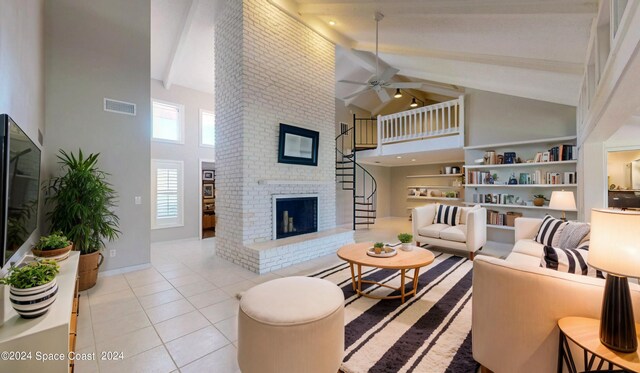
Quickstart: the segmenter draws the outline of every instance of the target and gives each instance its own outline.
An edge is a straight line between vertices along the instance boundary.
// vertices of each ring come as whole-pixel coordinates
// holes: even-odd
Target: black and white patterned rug
[[[397,300],[378,300],[356,295],[352,289],[349,265],[345,263],[314,273],[309,276],[330,280],[341,287],[345,296],[345,355],[341,370],[346,373],[383,372],[453,372],[457,373],[476,372],[479,365],[472,359],[471,342],[471,308],[472,262],[464,258],[447,254],[436,253],[436,260],[430,265],[420,270],[417,296],[409,297],[403,305]],[[399,287],[400,276],[398,271],[383,269],[363,268],[363,278]],[[389,295],[393,290],[375,285],[363,285],[363,289],[378,295]]]

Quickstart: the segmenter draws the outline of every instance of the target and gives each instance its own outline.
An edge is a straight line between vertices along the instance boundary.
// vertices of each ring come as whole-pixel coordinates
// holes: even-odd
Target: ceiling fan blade
[[[340,80],[337,82],[344,83],[357,85],[361,85],[366,86],[369,84],[367,83],[359,82],[348,80]]]
[[[371,89],[371,87],[364,87],[356,91],[349,95],[342,98],[344,100],[348,100],[361,94]]]
[[[392,82],[394,83],[390,83],[386,86],[389,88],[412,89],[417,89],[421,88],[423,84],[422,83],[414,82]]]
[[[399,72],[399,70],[393,67],[389,66],[384,70],[378,79],[379,81],[383,81],[385,82],[389,80],[395,75]]]
[[[390,100],[391,98],[386,89],[382,88],[378,89],[377,88],[376,92],[378,96],[382,102],[386,102]]]

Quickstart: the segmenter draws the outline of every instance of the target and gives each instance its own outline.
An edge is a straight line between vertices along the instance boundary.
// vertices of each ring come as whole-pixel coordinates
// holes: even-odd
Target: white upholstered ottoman
[[[245,292],[241,297],[238,321],[238,362],[242,373],[292,373],[296,372],[313,373],[336,373],[342,363],[344,346],[344,297],[340,288],[329,281],[307,277],[287,277],[270,281],[256,286]]]

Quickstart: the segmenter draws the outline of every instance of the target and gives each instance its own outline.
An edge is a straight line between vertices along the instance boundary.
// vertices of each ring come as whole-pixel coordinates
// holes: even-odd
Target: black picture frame
[[[278,159],[278,163],[292,164],[312,166],[317,166],[318,160],[319,136],[319,132],[307,129],[280,123],[279,142]]]

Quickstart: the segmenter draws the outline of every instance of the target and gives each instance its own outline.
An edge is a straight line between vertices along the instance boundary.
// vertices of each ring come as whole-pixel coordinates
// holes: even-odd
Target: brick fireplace
[[[335,46],[298,21],[290,17],[268,2],[261,0],[227,0],[216,22],[215,52],[216,88],[216,148],[217,186],[216,214],[218,218],[216,248],[218,255],[256,272],[263,273],[336,251],[339,246],[353,241],[353,231],[336,228],[335,145]],[[316,232],[274,239],[273,221],[274,213],[273,195],[308,195],[317,195]],[[319,132],[318,165],[314,166],[278,163],[278,136],[280,123],[285,123]],[[291,228],[298,228],[296,217]]]

